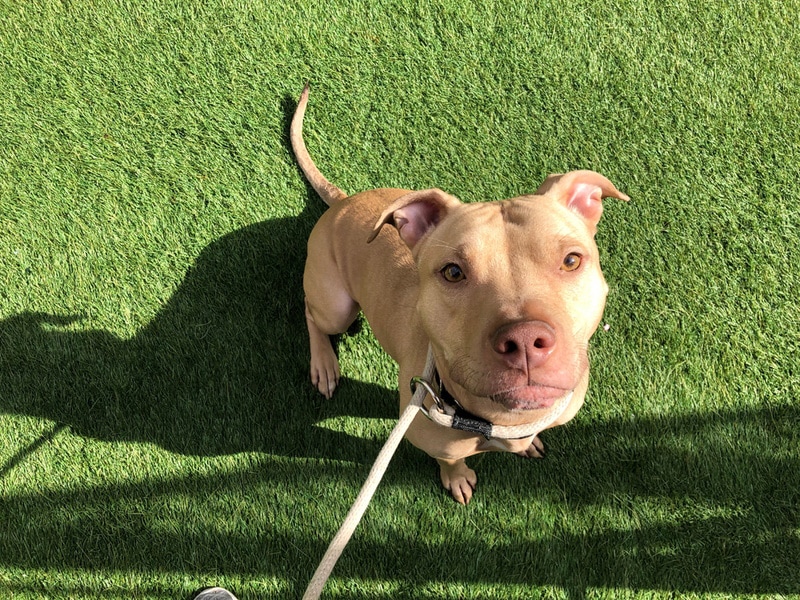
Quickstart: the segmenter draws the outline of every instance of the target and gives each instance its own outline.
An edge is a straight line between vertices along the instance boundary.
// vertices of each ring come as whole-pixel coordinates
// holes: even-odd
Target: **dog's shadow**
[[[321,456],[346,460],[369,461],[378,452],[378,443],[315,426],[325,415],[348,413],[367,418],[397,418],[395,392],[373,385],[346,380],[336,400],[325,404],[308,383],[308,354],[303,313],[302,274],[306,239],[317,216],[307,210],[298,217],[266,221],[229,233],[203,250],[172,297],[153,320],[128,340],[101,330],[81,331],[80,316],[21,313],[0,322],[0,412],[39,416],[66,425],[78,434],[104,440],[131,440],[151,442],[175,452],[193,455],[214,455],[253,451],[292,456]]]

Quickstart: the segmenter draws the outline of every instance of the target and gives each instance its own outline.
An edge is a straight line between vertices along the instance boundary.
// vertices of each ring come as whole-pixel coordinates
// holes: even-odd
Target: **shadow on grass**
[[[797,423],[799,409],[787,409],[779,413],[764,411],[733,412],[712,417],[569,426],[570,449],[562,453],[555,473],[546,462],[524,468],[529,477],[504,477],[502,462],[516,459],[500,455],[482,463],[482,474],[491,481],[489,492],[500,502],[516,502],[527,508],[556,503],[568,506],[566,511],[628,512],[624,528],[607,526],[585,531],[565,522],[546,535],[534,535],[540,526],[532,519],[530,531],[511,542],[507,536],[453,529],[446,541],[402,528],[389,533],[390,542],[376,542],[357,534],[336,569],[337,579],[391,581],[391,593],[353,591],[348,598],[415,598],[421,587],[442,582],[508,585],[556,585],[580,598],[590,587],[700,592],[794,594],[800,592],[797,558],[800,554],[797,480],[800,461],[775,455],[753,456],[721,436],[697,452],[676,449],[672,440],[730,426],[755,436],[774,428],[778,419]],[[199,522],[191,505],[207,503],[219,490],[243,490],[243,503],[253,492],[287,484],[286,475],[274,468],[272,456],[238,471],[133,483],[82,490],[18,496],[3,502],[4,523],[0,539],[0,565],[30,569],[99,569],[111,571],[225,573],[253,579],[285,578],[291,590],[284,597],[300,596],[327,543],[313,528],[272,523],[264,517],[241,528],[225,525],[227,517],[218,519],[213,527]],[[423,459],[405,448],[384,486],[419,486],[419,473],[409,466]],[[311,463],[304,467],[306,478],[339,480],[351,477],[352,465]],[[185,514],[172,515],[181,525],[173,532],[161,521],[177,490],[186,499]],[[562,477],[557,471],[572,469],[578,461],[571,456],[595,451],[594,468],[578,477]],[[737,464],[735,479],[726,486],[709,473],[729,463]],[[671,504],[675,511],[654,521],[639,504]],[[34,532],[20,553],[18,536]],[[605,439],[602,449],[593,445],[596,439]],[[25,515],[36,514],[35,525]]]
[[[128,341],[103,331],[71,332],[68,326],[80,318],[33,313],[18,314],[0,323],[0,412],[41,416],[66,425],[79,434],[103,440],[131,440],[152,442],[175,452],[193,455],[217,455],[252,450],[291,456],[320,456],[350,460],[370,460],[378,451],[377,445],[312,425],[331,407],[325,406],[307,382],[307,347],[302,300],[302,274],[306,239],[315,216],[264,222],[231,233],[204,249],[178,289],[153,321]],[[345,380],[338,402],[331,403],[333,415],[350,411],[361,416],[396,418],[396,398],[391,389]]]

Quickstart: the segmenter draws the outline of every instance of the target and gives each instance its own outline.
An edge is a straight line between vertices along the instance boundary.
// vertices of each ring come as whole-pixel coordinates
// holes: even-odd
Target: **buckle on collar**
[[[442,385],[437,372],[435,377],[439,384],[438,394],[430,382],[421,377],[416,376],[411,379],[411,385],[412,393],[416,392],[417,386],[421,385],[432,398],[437,409],[440,414],[449,417],[446,421],[432,416],[431,412],[423,407],[420,408],[428,418],[440,425],[463,431],[482,435],[489,441],[492,437],[494,427],[492,423],[468,412],[457,401]]]
[[[420,376],[414,376],[411,380],[411,388],[412,394],[416,392],[418,384],[420,385],[426,390],[427,394],[431,397],[438,408],[444,412],[446,411],[444,402],[433,388],[432,384],[422,377]],[[422,406],[422,410],[427,414],[427,410]]]

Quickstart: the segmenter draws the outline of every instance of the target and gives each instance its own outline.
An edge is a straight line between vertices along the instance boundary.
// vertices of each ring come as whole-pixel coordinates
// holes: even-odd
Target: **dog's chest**
[[[487,440],[483,439],[478,446],[478,451],[483,452],[497,451],[517,453],[525,451],[532,444],[532,437],[526,437],[528,438],[509,440],[505,440],[493,438]]]

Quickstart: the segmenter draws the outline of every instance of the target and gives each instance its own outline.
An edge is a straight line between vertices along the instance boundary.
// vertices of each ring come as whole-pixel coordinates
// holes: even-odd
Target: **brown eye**
[[[568,253],[563,260],[561,267],[561,270],[569,272],[574,271],[581,265],[582,258],[580,254],[574,253]]]
[[[461,281],[465,279],[465,275],[461,267],[453,263],[448,264],[440,271],[445,280],[451,283],[456,283]]]

